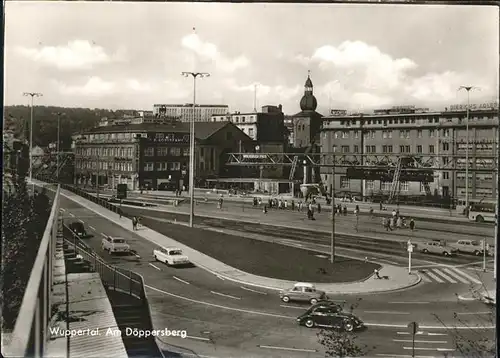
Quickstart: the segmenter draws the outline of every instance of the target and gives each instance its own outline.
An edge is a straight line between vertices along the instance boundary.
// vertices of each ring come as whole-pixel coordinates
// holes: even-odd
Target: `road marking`
[[[218,275],[215,275],[216,277],[224,281],[225,279],[222,277]]]
[[[435,280],[440,283],[444,283],[444,281],[440,278],[434,274],[429,270],[425,271],[423,273],[428,275]]]
[[[68,214],[72,217],[74,217],[76,216],[72,213],[70,213]]]
[[[100,233],[103,237],[108,238],[109,236],[103,233]]]
[[[428,343],[435,344],[433,343],[440,344],[445,344],[448,342],[446,341],[434,341],[416,340],[415,341],[408,339],[393,339],[394,342],[405,342],[409,343],[413,342],[418,343]]]
[[[254,314],[264,316],[279,318],[287,319],[291,319],[295,320],[297,318],[293,316],[288,316],[269,313],[250,310],[248,310],[220,305],[202,301],[196,300],[186,297],[178,295],[147,285],[145,287],[150,289],[164,294],[173,297],[185,300],[189,302],[201,304],[222,309],[245,313]],[[469,329],[471,327],[466,327]]]
[[[191,336],[187,335],[186,338],[195,339],[195,340],[210,341],[210,339],[205,337],[201,337]]]
[[[371,323],[365,322],[365,326],[372,327],[398,328],[402,328],[407,329],[407,325],[389,324],[375,323]],[[484,326],[480,327],[474,326],[456,326],[452,328],[460,330],[464,329],[471,330],[488,329],[488,330],[492,329],[496,329],[494,325],[490,325],[488,326]],[[421,330],[422,329],[437,330],[448,330],[449,328],[441,326],[434,326],[420,325]]]
[[[240,300],[241,298],[225,294],[220,293],[213,291],[209,291],[213,294],[219,295],[225,297],[231,298],[233,299]]]
[[[410,358],[413,356],[409,355],[405,355],[391,354],[376,354],[376,356],[380,356],[388,358]],[[415,358],[438,358],[434,356],[428,356],[416,355]]]
[[[464,276],[470,280],[474,283],[478,284],[482,284],[483,283],[479,280],[466,273],[466,272],[455,270],[455,271]],[[469,282],[464,282],[467,283]]]
[[[189,285],[190,283],[175,276],[172,276],[174,279],[183,283]]]
[[[84,221],[80,219],[78,221],[82,223],[83,225],[84,223]]]
[[[432,350],[440,352],[444,352],[448,351],[450,352],[455,350],[453,349],[443,348],[439,348],[421,347],[403,347],[403,349],[408,350],[413,350],[411,349],[420,350]]]
[[[96,231],[96,229],[92,226],[88,225],[90,226],[88,227],[94,231]]]
[[[61,213],[62,212],[63,212],[67,211],[63,208],[60,208]]]
[[[449,334],[445,333],[438,333],[428,332],[427,335],[432,336],[445,336]]]
[[[407,312],[389,311],[363,311],[364,313],[381,314],[389,314],[404,315],[408,315],[411,313]]]
[[[453,270],[453,271],[449,268],[443,268],[444,272],[445,271],[452,276],[458,280],[463,283],[467,284],[470,283],[463,278],[464,277],[459,276],[456,270]]]
[[[151,263],[148,264],[156,269],[161,271],[161,269],[155,265]]]
[[[309,352],[313,353],[318,351],[317,350],[309,349],[292,348],[275,346],[259,345],[257,346],[260,348],[262,348],[280,350],[294,351],[303,352]]]
[[[438,333],[426,332],[420,331],[416,333],[416,335],[420,335],[437,336],[445,336],[449,334],[445,333]],[[409,335],[412,333],[408,332],[397,332],[398,335]]]
[[[243,286],[240,286],[240,288],[241,288],[248,291],[254,292],[260,294],[267,295],[267,293],[265,292],[263,292],[247,288]]]
[[[439,269],[433,269],[434,272],[438,275],[439,275],[451,283],[457,283],[454,279],[450,277],[442,271]],[[441,269],[444,270],[445,270],[445,268]]]
[[[461,313],[455,313],[458,315],[489,315],[493,313],[491,312],[465,312]]]
[[[285,305],[280,305],[280,307],[289,308],[299,309],[303,310],[306,308],[297,306]]]
[[[136,259],[137,258],[141,258],[141,256],[137,254],[135,254]]]
[[[389,302],[389,304],[428,304],[431,302],[425,302],[413,301],[409,301],[405,302],[401,301],[402,302]]]

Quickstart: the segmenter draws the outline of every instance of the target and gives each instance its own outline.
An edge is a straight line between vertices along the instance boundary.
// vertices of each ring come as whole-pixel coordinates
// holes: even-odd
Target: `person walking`
[[[390,220],[390,227],[391,229],[395,229],[396,227],[396,219],[395,217],[391,217]]]
[[[263,212],[265,214],[267,214],[268,210],[267,211],[267,207],[268,206],[264,205]]]
[[[382,211],[383,209],[383,205],[381,200],[379,203],[379,210]]]
[[[415,223],[412,217],[410,220],[409,226],[412,232],[413,230],[414,232],[415,227]]]
[[[401,229],[402,227],[402,218],[400,217],[399,216],[396,220],[396,225],[397,229]]]
[[[134,231],[138,230],[137,229],[137,218],[135,215],[132,219],[133,232]]]
[[[295,209],[295,202],[293,199],[291,202],[291,210],[294,211]]]
[[[319,202],[317,204],[317,210],[318,214],[321,213],[321,206]]]
[[[370,215],[370,218],[373,219],[374,215],[373,216],[374,211],[373,207],[370,207],[369,211]]]
[[[343,207],[343,215],[346,216],[347,216],[347,208],[345,204]]]

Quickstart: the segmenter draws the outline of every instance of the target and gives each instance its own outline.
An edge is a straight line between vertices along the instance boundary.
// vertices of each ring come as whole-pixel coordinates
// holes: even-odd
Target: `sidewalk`
[[[496,284],[492,273],[488,273],[483,275],[487,277],[481,280],[483,284],[479,285],[476,285],[470,289],[470,292],[458,296],[458,299],[462,301],[488,301],[492,300],[496,303]]]
[[[144,228],[134,233],[155,244],[161,246],[175,246],[181,248],[194,264],[216,275],[229,280],[252,286],[260,287],[275,290],[279,290],[291,287],[296,282],[276,279],[253,275],[229,266],[202,253],[194,250],[148,228]],[[333,294],[356,294],[393,291],[402,289],[413,286],[419,283],[422,280],[418,274],[413,274],[409,275],[406,269],[395,266],[383,264],[380,271],[382,275],[387,275],[391,279],[385,280],[376,280],[371,277],[362,282],[338,284],[317,284],[318,289],[324,290],[328,293]],[[61,194],[71,200],[131,232],[131,220],[114,213],[96,204],[65,190],[61,190]]]

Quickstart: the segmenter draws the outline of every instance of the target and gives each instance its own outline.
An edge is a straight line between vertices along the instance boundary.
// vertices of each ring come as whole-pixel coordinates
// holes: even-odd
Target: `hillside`
[[[34,106],[33,126],[34,130],[33,135],[33,141],[34,145],[45,147],[50,143],[56,141],[57,135],[57,113],[64,113],[61,117],[60,126],[61,150],[69,150],[72,141],[71,136],[76,133],[96,126],[102,117],[120,117],[126,113],[134,112],[136,111],[123,110],[113,111],[105,109],[75,108],[69,108],[49,106]],[[4,129],[13,129],[17,137],[21,137],[24,129],[25,135],[29,141],[30,107],[22,105],[4,107]]]

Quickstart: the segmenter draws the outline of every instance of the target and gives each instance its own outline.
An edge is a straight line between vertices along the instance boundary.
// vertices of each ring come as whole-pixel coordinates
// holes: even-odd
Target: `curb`
[[[208,272],[220,278],[226,279],[229,281],[235,282],[249,286],[263,288],[276,291],[279,291],[283,290],[280,288],[253,283],[227,276],[211,269],[202,264],[200,264],[195,261],[193,261],[196,265]],[[405,286],[387,290],[379,290],[359,292],[327,292],[327,294],[348,294],[346,295],[365,294],[392,292],[397,291],[409,288],[415,286],[421,282],[421,277],[417,274],[418,278],[416,282]],[[93,212],[116,224],[121,226],[121,222],[114,219],[108,217],[104,214],[96,211],[92,209],[80,201],[80,202],[64,193],[61,190],[61,195],[70,200],[76,202],[80,205]],[[242,271],[235,268],[231,267],[232,270],[242,272],[240,273],[251,275],[247,273]],[[161,235],[175,242],[175,240],[171,238],[166,235],[159,233]],[[147,238],[141,237],[155,244],[157,244]],[[123,219],[130,220],[124,216]],[[149,228],[148,228],[150,231],[155,231]],[[103,210],[107,210],[106,208],[102,208]],[[206,254],[200,253],[204,255]],[[78,196],[77,194],[74,195]]]

